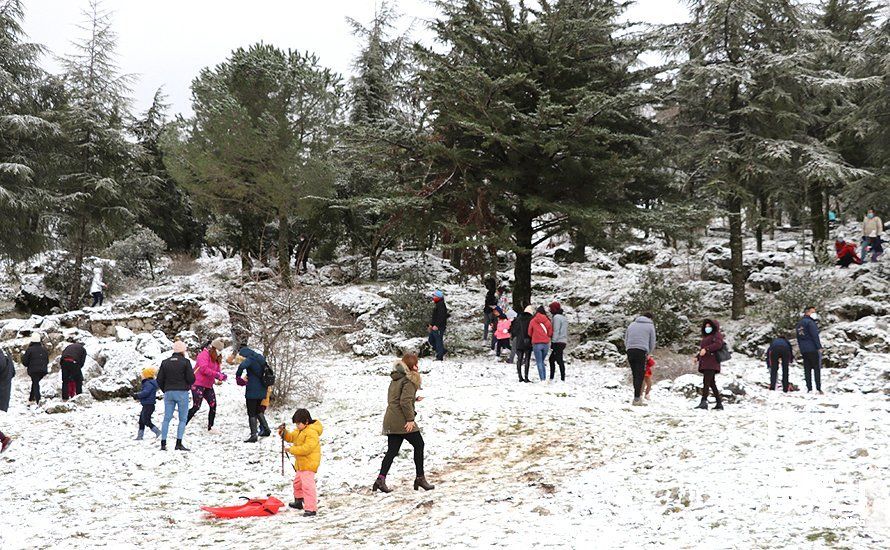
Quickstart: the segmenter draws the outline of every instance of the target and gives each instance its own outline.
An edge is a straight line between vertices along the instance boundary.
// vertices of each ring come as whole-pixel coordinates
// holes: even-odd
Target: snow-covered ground
[[[755,388],[752,396],[721,411],[693,410],[694,402],[660,384],[647,408],[631,407],[623,369],[572,361],[567,383],[518,384],[514,368],[484,356],[436,364],[423,360],[425,400],[417,407],[427,446],[427,473],[436,490],[412,492],[413,465],[407,443],[388,478],[395,491],[386,496],[370,491],[385,445],[380,433],[390,359],[317,361],[327,380],[324,404],[312,411],[325,425],[322,467],[319,473],[320,513],[312,520],[290,510],[273,517],[224,520],[207,519],[198,506],[236,504],[240,495],[290,497],[291,472],[280,475],[279,441],[275,435],[256,445],[242,443],[246,428],[240,389],[232,383],[220,388],[218,434],[206,433],[206,410],[189,425],[185,440],[192,453],[160,452],[156,440],[132,441],[139,407],[134,401],[105,401],[61,416],[26,410],[19,398],[3,421],[19,437],[0,461],[4,524],[1,548],[212,546],[264,548],[287,545],[323,548],[409,546],[413,547],[744,548],[822,547],[878,548],[890,546],[890,497],[887,484],[890,431],[887,398],[863,394],[784,395]],[[726,370],[755,371],[758,366],[742,361]],[[292,411],[273,411],[269,422],[281,423]]]

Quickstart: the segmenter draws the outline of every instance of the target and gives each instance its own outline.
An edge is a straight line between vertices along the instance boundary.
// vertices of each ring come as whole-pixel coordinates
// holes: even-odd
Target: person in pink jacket
[[[208,431],[212,429],[214,423],[216,411],[216,398],[214,388],[214,384],[220,384],[228,378],[221,370],[222,351],[224,347],[222,340],[216,338],[197,355],[195,365],[195,382],[191,388],[194,406],[188,412],[187,422],[191,420],[200,408],[202,401],[206,400],[209,407],[208,422]]]

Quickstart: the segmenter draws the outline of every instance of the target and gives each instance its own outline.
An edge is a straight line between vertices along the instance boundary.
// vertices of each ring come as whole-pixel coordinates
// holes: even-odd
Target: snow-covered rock
[[[391,354],[393,349],[391,337],[372,329],[363,329],[349,334],[345,336],[346,341],[351,347],[353,353],[359,356],[372,357]]]
[[[16,307],[19,311],[29,312],[42,315],[47,315],[59,312],[61,308],[62,298],[47,289],[43,284],[43,274],[27,274],[22,276],[22,282],[21,287],[14,299]]]
[[[619,253],[618,260],[618,264],[623,267],[629,264],[639,264],[643,265],[648,264],[655,260],[656,256],[656,253],[653,249],[641,246],[629,246]]]
[[[702,265],[700,274],[702,279],[706,281],[710,281],[727,284],[731,282],[731,274],[729,270],[721,268],[720,266],[712,263],[705,262]]]
[[[420,337],[413,338],[409,338],[393,340],[391,344],[393,351],[396,356],[402,356],[408,353],[414,353],[420,356],[427,355],[430,349],[428,338]]]
[[[65,401],[53,403],[48,405],[43,409],[45,413],[52,414],[69,413],[76,410],[77,408],[76,404],[70,401],[64,402]]]
[[[870,316],[882,316],[888,314],[888,306],[875,300],[863,297],[844,297],[839,300],[834,302],[827,308],[829,312],[845,320],[855,321]]]
[[[781,240],[776,242],[776,250],[780,252],[789,253],[794,252],[798,245],[798,242],[795,240]]]
[[[115,336],[117,340],[122,341],[128,341],[132,340],[135,336],[132,330],[126,327],[121,326],[117,326],[115,329]]]
[[[686,398],[690,399],[700,396],[700,392],[702,384],[702,380],[701,376],[693,374],[684,374],[673,380],[670,387],[671,391],[677,393],[681,394]]]
[[[622,356],[615,344],[608,342],[596,340],[591,340],[584,342],[570,350],[569,355],[577,359],[584,360],[598,360],[617,361],[621,360]]]
[[[780,290],[787,275],[783,268],[767,266],[760,271],[756,271],[751,274],[748,279],[748,284],[755,288],[770,292],[774,292]]]

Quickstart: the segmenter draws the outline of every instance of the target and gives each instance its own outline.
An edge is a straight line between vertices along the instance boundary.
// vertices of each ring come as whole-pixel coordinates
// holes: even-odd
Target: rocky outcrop
[[[640,246],[629,246],[619,253],[618,260],[618,264],[623,267],[632,264],[637,264],[644,265],[649,264],[655,260],[656,256],[656,251],[652,249]]]

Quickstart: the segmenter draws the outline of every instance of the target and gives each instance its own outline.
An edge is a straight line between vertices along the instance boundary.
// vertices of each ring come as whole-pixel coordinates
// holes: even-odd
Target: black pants
[[[40,382],[43,377],[46,376],[46,372],[42,374],[34,374],[30,375],[31,381],[31,388],[29,397],[29,401],[33,401],[39,403],[40,399]]]
[[[821,391],[821,365],[819,351],[815,352],[802,352],[805,379],[807,391],[812,391],[812,378],[815,378],[816,391]]]
[[[551,353],[549,357],[550,369],[550,379],[553,380],[555,375],[555,368],[558,363],[559,367],[561,380],[565,382],[565,376],[564,351],[566,348],[567,343],[551,343]]]
[[[501,351],[504,349],[511,349],[511,344],[509,339],[497,339],[496,348],[496,356],[501,358]]]
[[[645,350],[635,349],[627,349],[628,362],[632,371],[634,394],[635,399],[640,398],[642,394],[642,388],[645,375],[647,358],[648,354]]]
[[[791,357],[789,353],[785,353],[773,358],[773,362],[769,363],[770,377],[770,390],[774,390],[775,388],[778,376],[778,370],[781,363],[782,369],[782,388],[784,392],[788,392],[789,382],[789,365]]]
[[[709,390],[712,390],[718,402],[721,401],[719,390],[716,384],[716,372],[711,370],[701,372],[703,375],[703,387],[702,391],[703,399],[707,399],[709,395]]]
[[[406,434],[390,434],[387,436],[388,440],[388,448],[381,465],[380,475],[385,476],[387,475],[395,458],[398,454],[403,441],[408,441],[412,446],[414,450],[414,460],[416,471],[418,477],[424,476],[424,441],[420,432],[413,432]]]
[[[246,399],[246,404],[249,418],[257,418],[259,425],[263,432],[269,432],[270,430],[266,419],[260,405],[262,399]],[[254,425],[250,425],[253,432]]]
[[[847,268],[854,263],[854,258],[852,254],[846,254],[840,258],[836,261],[836,265],[843,268]]]
[[[143,404],[141,412],[139,418],[139,430],[144,430],[146,427],[150,429],[156,428],[151,419],[156,406],[155,404]]]
[[[532,349],[521,350],[521,349],[516,352],[516,365],[517,371],[520,381],[528,379]],[[524,376],[523,373],[523,366],[524,368]]]
[[[103,292],[92,292],[93,302],[91,306],[92,307],[94,307],[103,305],[104,297],[104,296]]]

